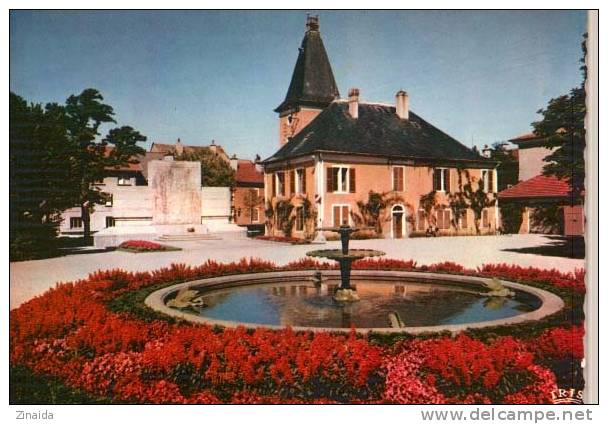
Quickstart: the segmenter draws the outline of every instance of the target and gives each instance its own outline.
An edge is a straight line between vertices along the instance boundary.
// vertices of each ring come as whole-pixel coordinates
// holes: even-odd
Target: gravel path
[[[338,242],[329,242],[324,245],[299,245],[295,246],[272,242],[246,239],[232,240],[225,239],[193,242],[176,242],[170,244],[184,249],[180,251],[136,254],[125,252],[109,252],[73,255],[43,260],[10,263],[10,305],[11,309],[62,281],[71,281],[86,277],[89,273],[99,269],[121,268],[130,271],[150,270],[176,263],[198,265],[210,258],[223,262],[232,262],[244,257],[254,257],[270,260],[280,265],[304,257],[306,252],[318,248],[338,248]],[[565,272],[584,267],[584,260],[509,251],[504,249],[521,249],[548,246],[557,242],[554,237],[532,235],[422,238],[395,240],[386,239],[351,241],[351,248],[365,248],[385,251],[388,258],[413,259],[419,264],[429,264],[446,261],[452,261],[471,268],[487,263],[507,263],[544,268],[556,268]]]

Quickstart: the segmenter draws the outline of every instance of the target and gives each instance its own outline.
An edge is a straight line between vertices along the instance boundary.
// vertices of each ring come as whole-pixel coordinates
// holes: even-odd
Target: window
[[[83,226],[83,222],[81,217],[71,217],[70,220],[70,228],[73,229],[78,228],[82,228]]]
[[[486,209],[484,209],[482,213],[482,227],[485,228],[489,228],[490,226],[489,211]]]
[[[397,167],[393,167],[393,190],[399,192],[404,191],[404,169],[406,169],[402,166],[395,166]]]
[[[104,178],[102,177],[100,178],[96,178],[93,180],[93,184],[96,185],[103,185],[104,183]]]
[[[466,209],[460,217],[460,228],[463,229],[467,229],[468,227],[468,212]]]
[[[106,196],[105,205],[107,207],[112,207],[113,205],[113,194],[109,194]]]
[[[259,222],[259,209],[257,208],[255,208],[251,210],[252,216],[252,222]]]
[[[484,191],[487,193],[493,193],[494,191],[494,170],[481,170],[481,177],[480,182],[483,186]]]
[[[106,228],[113,227],[115,226],[115,221],[114,217],[108,216],[107,216],[105,221],[106,223]]]
[[[342,193],[348,193],[346,192],[354,193],[356,190],[356,184],[355,169],[346,167],[329,167],[327,170],[327,192]]]
[[[333,205],[333,224],[336,228],[342,225],[349,225],[349,205]]]
[[[306,173],[304,168],[301,168],[296,170],[296,176],[295,189],[296,193],[301,194],[305,194],[306,192]]]
[[[425,211],[423,210],[419,210],[417,215],[418,227],[418,231],[424,231],[425,229],[425,216],[426,218]]]
[[[285,173],[283,172],[278,172],[274,175],[276,175],[275,194],[275,196],[285,196]]]
[[[303,231],[304,229],[304,208],[302,207],[297,207],[295,217],[296,215],[295,226],[295,230],[298,231]]]
[[[439,209],[436,214],[437,214],[437,228],[446,230],[450,228],[451,212],[449,209]]]
[[[131,185],[131,179],[127,177],[118,177],[118,185],[121,186],[126,186]]]
[[[435,168],[433,171],[433,190],[438,191],[446,192],[450,192],[450,169],[446,168]]]

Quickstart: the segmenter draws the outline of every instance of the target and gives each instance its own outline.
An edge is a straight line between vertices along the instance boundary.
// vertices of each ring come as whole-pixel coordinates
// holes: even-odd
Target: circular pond
[[[560,298],[546,291],[510,282],[502,282],[515,295],[508,297],[488,297],[483,278],[413,272],[381,271],[354,271],[351,284],[356,290],[360,300],[356,302],[336,302],[332,296],[339,285],[338,272],[324,270],[322,282],[314,281],[313,271],[291,271],[222,277],[181,284],[159,290],[148,297],[145,302],[156,310],[191,321],[231,326],[242,325],[249,327],[263,326],[272,328],[289,326],[299,329],[317,329],[348,330],[352,327],[361,330],[420,332],[446,330],[456,331],[465,328],[507,324],[540,318],[561,309],[563,303]],[[174,299],[185,296],[196,301],[176,308]]]

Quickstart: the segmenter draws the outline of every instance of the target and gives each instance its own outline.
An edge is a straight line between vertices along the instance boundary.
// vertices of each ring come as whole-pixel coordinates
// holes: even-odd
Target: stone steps
[[[163,241],[167,242],[176,241],[191,241],[214,240],[221,240],[221,238],[215,235],[207,234],[198,234],[192,233],[194,234],[175,234],[171,235],[167,234],[161,236],[156,239],[158,241]]]

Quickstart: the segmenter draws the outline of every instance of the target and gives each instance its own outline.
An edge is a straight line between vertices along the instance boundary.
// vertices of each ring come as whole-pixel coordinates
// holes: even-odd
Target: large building
[[[425,232],[430,226],[445,234],[468,234],[476,232],[473,212],[467,209],[462,217],[456,220],[449,206],[450,195],[460,191],[469,180],[476,189],[480,184],[488,194],[489,199],[494,199],[496,190],[496,163],[481,156],[410,110],[408,93],[397,91],[394,104],[366,102],[357,88],[350,89],[347,99],[341,99],[320,34],[318,17],[308,17],[305,34],[285,99],[275,110],[279,115],[279,149],[264,161],[265,200],[275,210],[266,230],[272,235],[284,235],[286,227],[278,220],[293,219],[293,227],[287,226],[294,237],[309,237],[315,228],[351,224],[362,214],[359,204],[367,202],[371,191],[399,200],[391,202],[382,218],[382,232],[385,237],[400,238]],[[495,231],[497,223],[497,209],[493,206],[485,209],[479,222],[482,234]],[[429,214],[421,205],[421,197],[435,191],[436,203]],[[290,210],[292,215],[285,217],[285,212]]]

